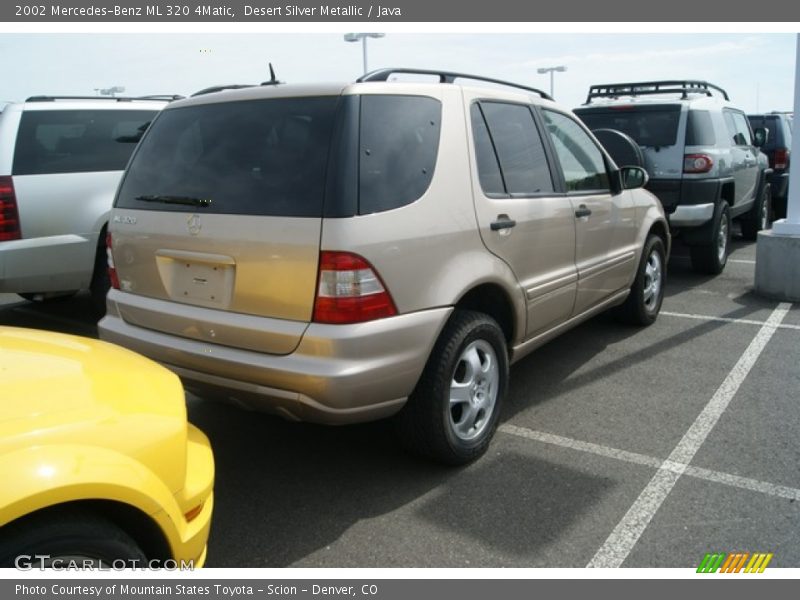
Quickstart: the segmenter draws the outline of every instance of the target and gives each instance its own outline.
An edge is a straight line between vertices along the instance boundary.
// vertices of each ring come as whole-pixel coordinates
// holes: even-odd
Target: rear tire
[[[771,225],[772,206],[771,191],[771,186],[767,183],[763,189],[761,195],[755,203],[747,217],[741,220],[741,229],[743,237],[747,240],[751,241],[755,241],[759,231],[769,229]]]
[[[715,275],[722,272],[727,262],[731,236],[731,226],[730,211],[727,202],[721,201],[716,206],[712,220],[712,243],[690,247],[691,264],[694,270],[700,273]]]
[[[625,303],[617,309],[616,316],[624,323],[641,326],[649,326],[656,320],[663,300],[666,273],[665,248],[663,240],[658,235],[649,235],[646,241],[635,279]]]
[[[124,561],[131,566],[146,566],[147,558],[139,546],[131,537],[112,522],[98,515],[78,510],[52,512],[37,516],[26,517],[3,527],[0,545],[0,567],[15,567],[15,560],[22,555],[30,555],[31,559],[36,555],[48,555],[52,558],[61,558],[64,568],[69,560],[90,561],[95,565],[111,566],[117,561]],[[34,569],[40,564],[37,559]]]
[[[475,460],[486,451],[496,429],[508,384],[508,358],[505,338],[502,331],[494,319],[480,312],[456,310],[447,322],[434,347],[421,377],[403,409],[396,418],[398,432],[402,443],[413,452],[449,465],[462,465]]]

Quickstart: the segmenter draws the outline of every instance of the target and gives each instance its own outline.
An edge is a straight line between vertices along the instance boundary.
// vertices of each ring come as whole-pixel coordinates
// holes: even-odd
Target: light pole
[[[554,72],[564,72],[567,70],[566,66],[561,66],[538,68],[537,71],[539,74],[543,74],[550,73],[550,96],[554,98]]]
[[[381,38],[386,35],[383,33],[348,33],[344,35],[344,41],[349,42],[358,42],[359,40],[362,42],[363,64],[363,72],[368,73],[367,50],[367,38]]]

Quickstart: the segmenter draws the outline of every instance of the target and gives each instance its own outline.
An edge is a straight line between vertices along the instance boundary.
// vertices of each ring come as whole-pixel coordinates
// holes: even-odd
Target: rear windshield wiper
[[[193,206],[206,207],[210,205],[213,200],[206,198],[200,198],[188,196],[166,195],[143,195],[135,197],[135,200],[147,202],[156,202],[168,204],[176,204]]]

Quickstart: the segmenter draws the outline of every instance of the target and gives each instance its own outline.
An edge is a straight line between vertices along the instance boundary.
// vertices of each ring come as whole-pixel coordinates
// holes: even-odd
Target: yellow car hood
[[[78,444],[103,447],[131,456],[157,473],[176,490],[183,481],[184,471],[176,466],[185,464],[186,440],[186,410],[182,386],[175,375],[152,361],[122,348],[101,341],[37,330],[0,327],[0,454],[26,447],[57,444]]]

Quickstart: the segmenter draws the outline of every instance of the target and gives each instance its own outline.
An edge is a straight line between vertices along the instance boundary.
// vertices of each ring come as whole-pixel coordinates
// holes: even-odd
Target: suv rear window
[[[781,125],[781,119],[779,116],[772,115],[768,116],[749,116],[748,118],[752,128],[766,128],[769,132],[767,140],[762,149],[766,151],[774,150],[778,147],[791,147],[791,131],[788,126],[792,122],[788,120],[783,121],[787,124],[786,130]]]
[[[131,154],[145,129],[157,113],[153,111],[133,110],[50,110],[44,111],[27,111],[22,114],[16,142],[12,174],[21,175],[113,171],[124,169]]]
[[[664,147],[676,145],[681,105],[649,105],[645,106],[631,105],[621,105],[611,108],[579,108],[574,111],[591,130],[602,129],[613,129],[621,131],[634,139],[640,146],[651,147]]]
[[[135,154],[119,191],[116,207],[171,211],[197,211],[197,205],[141,200],[148,197],[197,198],[211,202],[201,210],[206,213],[241,214],[279,216],[321,216],[325,186],[325,173],[338,96],[290,98],[213,103],[165,110],[154,123]]]
[[[390,95],[282,98],[215,103],[166,110],[155,122],[135,154],[118,194],[117,207],[169,211],[197,211],[197,204],[173,202],[188,199],[211,200],[201,210],[208,213],[306,217],[342,217],[389,210],[416,201],[429,188],[438,154],[441,110],[440,101],[429,97]],[[141,200],[165,198],[167,202]]]

